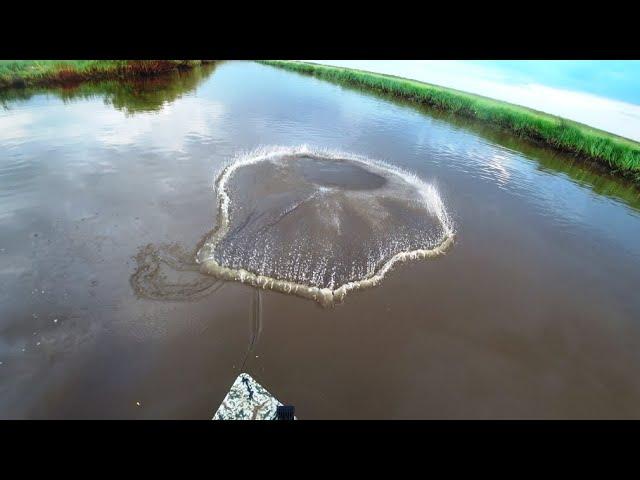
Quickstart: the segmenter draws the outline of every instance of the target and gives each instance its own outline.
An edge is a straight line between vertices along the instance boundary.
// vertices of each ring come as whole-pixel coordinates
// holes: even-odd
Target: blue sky
[[[558,61],[530,60],[528,61],[471,61],[467,63],[486,66],[504,74],[504,80],[516,83],[539,83],[553,87],[578,91],[640,105],[640,61]]]
[[[635,140],[640,141],[640,61],[524,61],[394,60],[311,60],[319,63],[350,67],[419,80],[510,102],[570,119]]]

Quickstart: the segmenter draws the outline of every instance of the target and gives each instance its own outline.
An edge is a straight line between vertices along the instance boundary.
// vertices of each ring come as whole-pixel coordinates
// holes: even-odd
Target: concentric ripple
[[[453,243],[454,229],[437,190],[414,175],[389,164],[342,152],[322,151],[302,146],[264,148],[238,157],[221,172],[215,184],[219,208],[219,225],[204,243],[197,256],[202,271],[222,279],[239,281],[258,287],[272,289],[313,299],[325,307],[341,301],[349,291],[378,285],[394,264],[408,260],[434,257],[442,253]]]

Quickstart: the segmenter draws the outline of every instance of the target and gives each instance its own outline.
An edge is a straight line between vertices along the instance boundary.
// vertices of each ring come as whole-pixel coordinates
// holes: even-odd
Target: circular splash
[[[219,210],[218,226],[199,250],[197,260],[203,272],[225,280],[232,280],[313,299],[325,307],[341,301],[349,291],[378,285],[394,264],[412,259],[429,258],[442,254],[453,242],[454,229],[437,190],[414,175],[391,165],[359,156],[337,152],[314,150],[304,146],[261,149],[237,158],[222,171],[215,184]]]

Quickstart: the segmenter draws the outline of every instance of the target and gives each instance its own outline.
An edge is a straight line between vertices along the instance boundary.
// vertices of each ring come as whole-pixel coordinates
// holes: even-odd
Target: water
[[[295,405],[298,418],[640,418],[640,302],[636,292],[640,273],[640,196],[637,189],[549,151],[482,126],[296,74],[246,62],[229,62],[152,82],[97,85],[50,91],[24,91],[3,96],[0,128],[0,418],[211,418],[241,369],[248,372],[281,400]],[[339,304],[327,309],[310,299],[201,274],[196,255],[216,233],[219,209],[215,181],[232,160],[245,153],[276,146],[293,149],[305,144],[311,152],[337,151],[391,165],[433,187],[455,229],[455,240],[443,255],[396,264],[376,286],[351,292]],[[294,170],[310,184],[331,183],[330,187],[368,196],[383,186],[380,172],[348,165],[335,176],[326,162],[306,161]],[[252,196],[249,174],[231,192]],[[269,232],[278,238],[293,239],[291,228]],[[348,224],[349,234],[368,230]],[[395,238],[384,222],[381,232]]]

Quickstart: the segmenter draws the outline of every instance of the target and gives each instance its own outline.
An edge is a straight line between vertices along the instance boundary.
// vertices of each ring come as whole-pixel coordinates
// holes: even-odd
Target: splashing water
[[[215,185],[219,206],[219,224],[198,252],[197,260],[203,272],[225,280],[232,280],[313,299],[325,307],[342,300],[349,291],[378,285],[394,264],[408,260],[433,257],[441,254],[453,243],[454,229],[437,190],[414,175],[389,164],[355,155],[300,146],[262,148],[238,157],[221,171]]]

